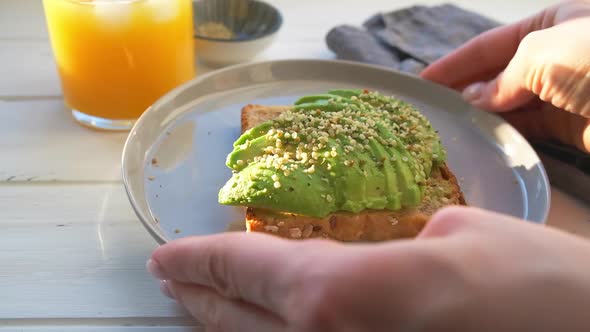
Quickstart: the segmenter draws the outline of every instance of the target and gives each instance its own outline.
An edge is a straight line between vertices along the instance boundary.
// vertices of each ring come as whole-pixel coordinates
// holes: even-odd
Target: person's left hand
[[[478,35],[450,54],[429,65],[419,76],[423,78],[454,89],[463,90],[463,96],[473,105],[485,110],[498,113],[529,140],[552,141],[576,147],[583,152],[590,153],[590,34],[579,31],[590,31],[590,0],[569,0],[563,1],[519,22],[501,26]]]
[[[590,322],[587,318],[588,300],[590,296],[590,272],[586,263],[590,254],[590,244],[580,238],[527,222],[477,209],[452,207],[442,210],[434,216],[416,240],[401,240],[375,244],[344,244],[323,240],[294,241],[257,233],[229,233],[212,236],[187,238],[171,242],[157,249],[148,263],[148,269],[163,282],[163,291],[175,299],[212,331],[467,331],[590,331]]]

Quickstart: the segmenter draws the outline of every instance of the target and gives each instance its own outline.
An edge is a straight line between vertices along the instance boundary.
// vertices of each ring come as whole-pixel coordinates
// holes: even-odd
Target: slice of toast
[[[328,238],[341,241],[381,241],[402,238],[415,237],[425,225],[431,215],[442,207],[450,205],[465,205],[465,200],[455,177],[445,164],[437,169],[433,170],[425,188],[423,202],[416,208],[396,211],[384,210],[366,210],[356,214],[345,212],[334,213],[324,218],[318,218],[248,207],[246,214],[246,227],[248,232],[263,232],[277,235],[285,238],[300,239],[319,237]],[[242,132],[274,118],[291,107],[287,106],[275,106],[247,105],[241,111],[241,122]]]

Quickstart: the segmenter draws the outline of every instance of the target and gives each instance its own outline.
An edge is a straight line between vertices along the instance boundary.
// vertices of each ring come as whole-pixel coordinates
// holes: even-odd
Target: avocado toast
[[[367,90],[333,90],[326,94],[303,97],[292,106],[270,106],[248,105],[242,109],[242,135],[234,144],[234,149],[227,159],[227,166],[233,170],[233,176],[219,192],[220,204],[247,206],[246,230],[270,233],[289,238],[325,237],[343,241],[376,241],[416,236],[435,211],[447,205],[466,204],[455,178],[445,163],[446,153],[436,132],[425,117],[408,103]]]

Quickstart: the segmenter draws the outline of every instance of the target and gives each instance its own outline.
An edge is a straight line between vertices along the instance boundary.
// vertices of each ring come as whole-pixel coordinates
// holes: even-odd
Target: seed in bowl
[[[212,38],[223,39],[231,39],[235,37],[235,34],[231,30],[221,23],[213,22],[206,22],[201,24],[196,27],[196,33],[199,35]]]

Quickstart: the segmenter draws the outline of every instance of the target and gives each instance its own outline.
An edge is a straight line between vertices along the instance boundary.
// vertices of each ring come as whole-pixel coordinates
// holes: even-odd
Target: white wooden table
[[[1,0],[0,8],[0,331],[187,331],[200,330],[197,324],[172,302],[160,294],[156,283],[145,271],[144,264],[156,244],[139,223],[126,198],[120,176],[120,155],[126,134],[94,132],[73,123],[65,111],[46,30],[41,0]],[[352,0],[312,1],[272,0],[284,13],[284,25],[277,42],[258,59],[299,58],[333,58],[324,43],[325,33],[333,26],[344,23],[358,24],[375,12],[403,7],[415,3],[407,0]],[[549,225],[590,237],[590,208],[554,189]],[[504,22],[512,21],[530,14],[557,1],[549,0],[509,0],[481,1],[453,1],[462,6],[479,11]],[[421,1],[430,5],[440,1]]]

